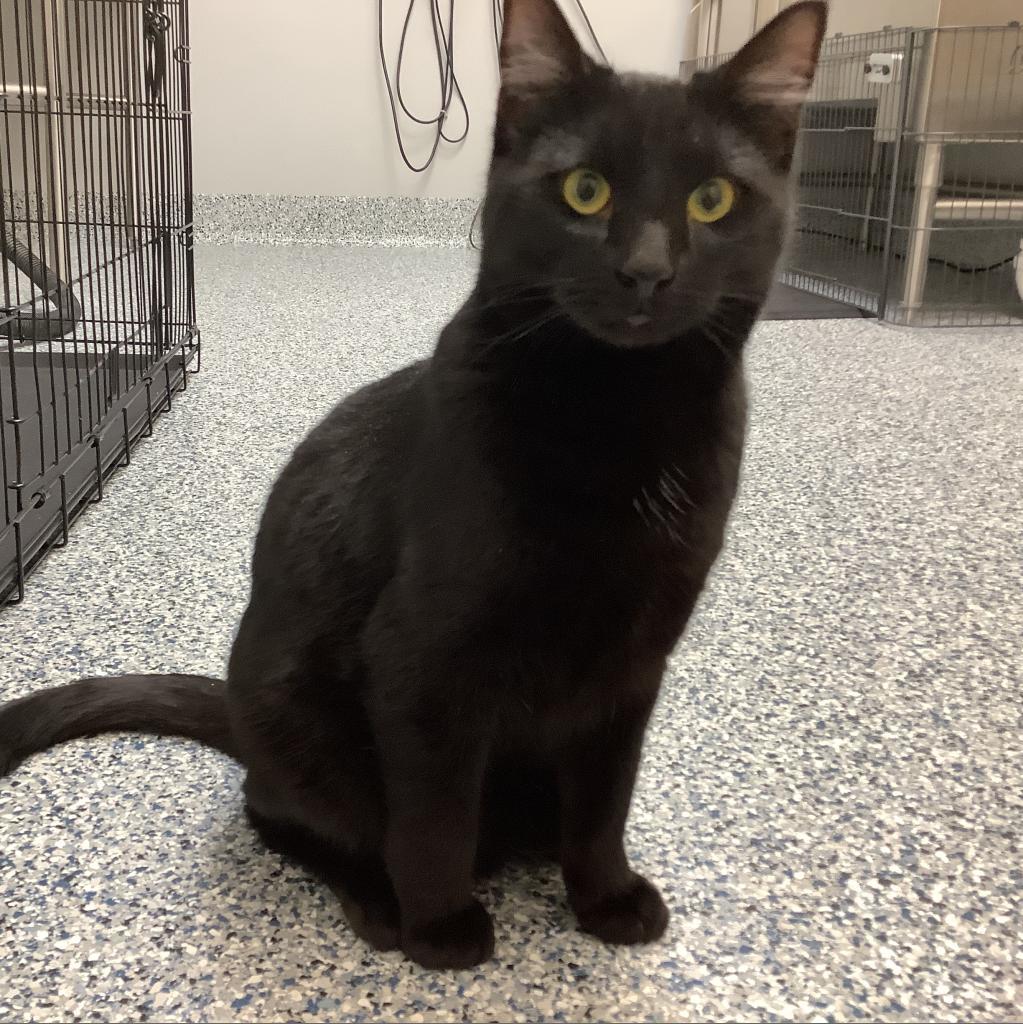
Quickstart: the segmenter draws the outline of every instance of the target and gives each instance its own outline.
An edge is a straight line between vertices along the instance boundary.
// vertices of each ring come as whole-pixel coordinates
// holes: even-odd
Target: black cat
[[[484,244],[476,289],[440,336],[434,355],[350,396],[302,442],[269,497],[255,548],[250,601],[233,648],[226,682],[182,675],[92,679],[37,693],[0,707],[0,771],[61,740],[106,730],[133,729],[194,737],[243,761],[248,815],[269,845],[305,862],[338,892],[353,930],[380,949],[398,946],[424,966],[476,965],[493,950],[493,924],[473,893],[474,878],[511,856],[536,852],[557,857],[580,926],[609,942],[634,943],[659,938],[669,917],[660,895],[626,862],[623,834],[645,728],[666,666],[717,555],[737,483],[746,424],[741,351],[773,278],[789,215],[788,174],[801,102],[811,82],[827,13],[823,2],[789,6],[728,64],[689,83],[618,75],[585,56],[552,0],[506,0],[500,97],[483,223]]]

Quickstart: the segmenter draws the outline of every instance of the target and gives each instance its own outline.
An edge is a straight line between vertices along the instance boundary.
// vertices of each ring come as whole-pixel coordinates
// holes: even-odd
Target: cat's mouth
[[[592,336],[613,345],[626,348],[648,347],[666,343],[702,322],[708,313],[708,305],[713,296],[709,292],[698,296],[686,296],[686,301],[662,301],[643,308],[637,304],[627,305],[607,301],[605,296],[558,295],[555,290],[553,298],[570,319]]]
[[[629,296],[633,301],[624,301],[611,289],[603,292],[589,291],[584,292],[551,288],[549,295],[560,311],[592,337],[617,347],[628,348],[650,347],[668,343],[704,322],[712,310],[717,298],[717,291],[712,285],[696,293],[678,288],[642,303]]]
[[[656,345],[667,342],[684,330],[686,325],[680,322],[677,318],[641,312],[633,312],[609,317],[574,316],[586,330],[608,343],[621,347],[634,348]]]
[[[620,347],[635,348],[665,343],[678,333],[676,325],[669,325],[665,321],[650,314],[634,313],[627,316],[604,320],[598,323],[591,322],[582,324],[589,332],[604,341]]]

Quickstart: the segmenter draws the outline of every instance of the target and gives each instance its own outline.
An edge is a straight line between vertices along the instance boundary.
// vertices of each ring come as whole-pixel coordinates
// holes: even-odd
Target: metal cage
[[[4,488],[0,513],[0,602],[21,600],[27,574],[50,548],[67,542],[69,525],[88,503],[102,499],[105,479],[129,460],[136,441],[152,432],[155,420],[198,367],[200,342],[194,299],[187,0],[0,0],[0,469]]]
[[[896,29],[826,39],[815,83],[803,113],[797,151],[797,220],[780,275],[785,284],[858,306],[891,323],[938,326],[1023,323],[1023,302],[1017,289],[1014,262],[1023,238],[1023,27],[1012,25],[970,28]],[[682,78],[729,59],[727,54],[682,63]]]

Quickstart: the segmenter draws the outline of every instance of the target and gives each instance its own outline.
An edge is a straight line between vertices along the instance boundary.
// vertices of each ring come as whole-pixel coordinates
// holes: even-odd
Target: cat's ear
[[[792,158],[802,105],[811,87],[827,22],[827,4],[818,0],[804,0],[786,8],[756,35],[730,60],[709,76],[715,90],[720,89],[743,112],[743,121],[765,155],[780,169],[787,170]]]
[[[595,66],[581,48],[568,24],[554,0],[505,0],[503,28],[500,49],[501,99],[526,100],[566,84],[588,73]]]
[[[800,107],[811,87],[827,22],[827,4],[818,0],[803,0],[786,8],[748,42],[720,71],[739,100],[752,106],[776,108],[781,114],[788,113],[797,119]]]

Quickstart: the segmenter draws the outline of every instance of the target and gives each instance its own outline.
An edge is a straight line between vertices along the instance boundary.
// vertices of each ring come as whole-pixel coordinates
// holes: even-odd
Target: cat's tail
[[[135,731],[192,738],[236,758],[238,754],[230,726],[225,699],[226,682],[209,677],[190,675],[128,675],[116,677],[89,678],[37,692],[0,705],[0,777],[14,770],[27,756],[71,739],[115,731]]]

